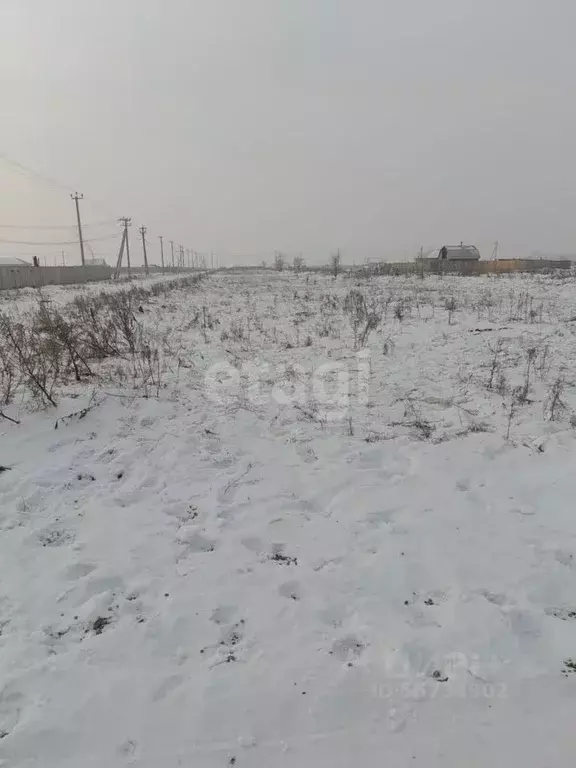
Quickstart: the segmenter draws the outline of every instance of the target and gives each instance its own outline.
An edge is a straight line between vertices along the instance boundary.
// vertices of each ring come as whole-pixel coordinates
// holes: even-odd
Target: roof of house
[[[449,260],[480,260],[480,254],[478,250],[475,246],[461,244],[453,246],[448,245],[444,246],[447,252],[446,258]]]

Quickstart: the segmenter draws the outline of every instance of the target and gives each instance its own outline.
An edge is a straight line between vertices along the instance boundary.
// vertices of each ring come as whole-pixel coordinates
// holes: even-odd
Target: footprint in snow
[[[500,607],[510,604],[512,604],[505,595],[498,593],[494,593],[487,590],[483,590],[479,593],[489,602]]]
[[[96,569],[97,565],[92,564],[77,563],[69,566],[65,571],[64,578],[69,581],[76,581],[86,577],[92,573]]]
[[[237,611],[237,606],[217,606],[212,612],[210,619],[214,624],[220,625],[229,623],[233,618]]]
[[[378,528],[393,521],[395,513],[399,510],[396,506],[392,508],[369,513],[365,519],[365,524],[370,527],[374,528]]]
[[[242,545],[247,549],[252,552],[256,554],[261,554],[265,552],[266,548],[261,539],[254,537],[246,537],[241,540]]]
[[[206,647],[201,650],[201,654],[206,654],[207,651],[215,651],[215,655],[209,663],[209,668],[211,669],[219,665],[234,662],[238,660],[238,647],[242,642],[244,638],[244,631],[245,623],[244,619],[240,619],[236,624],[226,628],[222,627],[221,637],[220,641],[215,645]]]
[[[300,584],[296,581],[291,581],[283,583],[279,586],[278,591],[281,596],[298,602],[301,598],[301,591]]]
[[[556,561],[563,565],[567,567],[572,567],[574,558],[572,553],[562,549],[558,549],[555,553],[555,557]]]
[[[202,553],[209,553],[214,551],[218,545],[218,541],[208,538],[197,532],[190,537],[185,544],[185,549],[182,555],[184,558],[187,554]]]
[[[126,740],[119,746],[117,751],[120,756],[128,758],[132,758],[136,757],[136,753],[138,748],[138,743],[133,740]]]
[[[152,700],[154,703],[158,703],[170,695],[174,691],[183,684],[186,678],[182,675],[172,675],[167,678],[157,689],[152,696]]]
[[[318,618],[325,624],[331,627],[337,628],[341,627],[346,619],[348,618],[349,612],[346,607],[337,605],[327,605],[318,612]]]
[[[366,645],[354,635],[347,635],[334,641],[331,652],[330,653],[342,661],[352,662],[359,659],[366,647]]]
[[[14,729],[18,725],[25,702],[23,694],[19,691],[14,689],[12,685],[8,683],[0,692],[0,739],[7,737]]]

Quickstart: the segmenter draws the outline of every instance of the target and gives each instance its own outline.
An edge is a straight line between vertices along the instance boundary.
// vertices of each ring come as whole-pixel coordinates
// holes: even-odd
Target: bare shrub
[[[69,307],[70,322],[83,329],[85,345],[89,348],[89,358],[98,359],[120,356],[121,352],[117,326],[110,322],[106,307],[106,301],[101,297],[93,297],[77,296]]]
[[[552,356],[550,350],[550,344],[544,344],[540,350],[537,360],[535,364],[535,368],[537,371],[541,379],[544,379],[547,375],[550,369],[551,361]]]
[[[63,357],[64,375],[71,369],[77,382],[81,381],[83,377],[91,376],[92,372],[86,359],[87,351],[84,342],[84,329],[79,325],[67,320],[58,309],[50,308],[46,303],[42,303],[34,319],[34,331],[45,339],[49,349],[53,345],[60,346]]]
[[[448,313],[448,319],[451,326],[453,323],[453,318],[457,308],[457,303],[455,297],[450,297],[445,300],[445,308]]]
[[[14,362],[8,348],[5,345],[0,339],[0,405],[9,405],[13,400],[15,394],[21,382],[21,378],[18,366]]]
[[[395,344],[391,337],[388,337],[383,344],[383,355],[386,356],[393,354],[395,348]]]
[[[239,342],[243,341],[245,337],[243,324],[239,322],[232,322],[230,329],[230,336],[234,341]]]
[[[90,361],[126,356],[133,361],[133,377],[142,383],[147,391],[160,392],[162,366],[159,351],[152,347],[135,313],[145,313],[142,305],[158,292],[153,285],[151,291],[138,288],[93,296],[77,297],[62,309],[51,307],[39,293],[39,310],[21,317],[15,317],[0,313],[0,404],[8,404],[20,388],[41,405],[56,405],[56,387],[68,381],[72,375],[77,382],[95,375]],[[195,285],[199,282],[199,275],[162,283],[162,290],[173,290]],[[114,374],[119,382],[125,380],[127,373],[119,363]],[[204,312],[204,325],[208,321]]]
[[[365,346],[369,335],[371,331],[375,330],[381,322],[381,314],[376,311],[377,310],[373,310],[368,313],[364,327],[360,335],[359,340],[359,346],[361,347]]]
[[[513,389],[511,396],[507,405],[507,427],[505,439],[508,441],[510,438],[512,424],[520,406],[525,402],[524,389],[521,385]]]
[[[109,314],[109,321],[115,328],[118,332],[120,338],[127,344],[129,352],[133,353],[136,351],[138,339],[138,324],[134,312],[134,295],[130,292],[120,291],[116,293],[107,295],[107,306]]]
[[[496,379],[495,390],[499,395],[504,396],[508,391],[508,382],[507,377],[504,371],[499,370]]]
[[[11,359],[21,372],[23,381],[35,400],[43,405],[56,406],[54,391],[60,375],[60,361],[55,347],[48,344],[34,332],[30,324],[18,322],[6,315],[0,314],[0,332],[4,338],[5,347]]]
[[[133,360],[134,383],[137,388],[142,388],[144,393],[144,397],[148,398],[151,393],[158,398],[162,385],[162,374],[163,372],[160,353],[158,349],[145,343],[138,352],[134,353],[132,360]]]
[[[435,429],[434,425],[421,415],[413,399],[412,395],[408,395],[403,398],[404,406],[404,420],[400,422],[392,422],[391,426],[397,426],[408,427],[414,429],[418,439],[429,440],[432,436]]]
[[[524,377],[524,383],[519,398],[520,402],[526,402],[528,398],[530,383],[530,374],[535,360],[537,356],[538,351],[536,347],[529,347],[526,351],[526,361]]]
[[[347,295],[344,302],[344,311],[349,317],[350,323],[352,327],[354,335],[354,346],[357,347],[358,341],[358,334],[361,326],[366,322],[368,315],[368,311],[365,298],[363,293],[356,289],[352,289]]]
[[[376,329],[381,322],[382,316],[375,306],[368,308],[364,294],[360,291],[356,289],[352,289],[346,296],[344,304],[344,310],[349,316],[354,335],[354,344],[355,348],[365,345],[371,331]]]
[[[497,374],[499,374],[501,370],[501,356],[503,348],[503,340],[499,338],[494,346],[489,348],[492,354],[492,358],[489,367],[489,376],[487,384],[487,389],[492,390],[497,379]]]
[[[431,423],[424,419],[417,419],[408,425],[415,429],[418,436],[421,439],[427,440],[431,438],[435,428]]]
[[[405,306],[402,300],[396,303],[394,307],[394,318],[398,320],[401,324],[405,316]]]
[[[337,278],[341,268],[341,254],[339,249],[335,253],[331,254],[330,261],[330,267],[333,277]]]
[[[305,268],[305,263],[302,254],[294,256],[293,265],[294,272],[298,274]]]
[[[568,410],[567,406],[563,399],[563,395],[565,388],[565,381],[560,374],[550,386],[547,395],[543,409],[544,418],[550,421],[556,421],[560,419],[562,414]]]

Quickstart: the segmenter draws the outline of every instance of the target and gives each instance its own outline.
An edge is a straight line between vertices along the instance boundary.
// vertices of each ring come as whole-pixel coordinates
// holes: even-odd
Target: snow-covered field
[[[57,285],[47,285],[40,289],[32,288],[26,288],[0,291],[0,311],[19,310],[32,307],[38,302],[39,298],[50,301],[58,305],[62,305],[73,300],[76,295],[95,295],[102,291],[113,292],[126,289],[129,283],[126,277],[122,276],[119,281],[104,281],[81,284]],[[155,284],[172,280],[178,277],[178,273],[155,274],[147,277],[143,274],[134,272],[131,285],[147,288]]]
[[[573,765],[576,758],[576,418],[576,281],[551,277],[335,280],[326,276],[260,273],[209,276],[199,287],[158,296],[144,305],[139,319],[163,348],[160,397],[147,397],[108,376],[99,383],[69,384],[55,409],[36,412],[15,404],[3,410],[22,424],[0,423],[0,606],[0,765],[18,768],[197,768],[336,768],[384,766],[553,768]]]

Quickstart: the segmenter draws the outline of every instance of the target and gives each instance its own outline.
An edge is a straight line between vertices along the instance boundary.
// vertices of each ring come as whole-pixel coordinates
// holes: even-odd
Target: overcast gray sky
[[[84,216],[87,224],[125,215],[149,226],[149,239],[155,244],[159,234],[198,251],[215,251],[225,261],[268,258],[275,249],[303,253],[310,262],[323,262],[339,246],[349,262],[380,254],[388,258],[411,258],[418,248],[463,240],[477,244],[488,258],[493,240],[500,239],[502,255],[522,256],[535,249],[576,252],[576,98],[575,0],[164,0],[0,0],[0,153],[85,193]],[[0,159],[0,224],[73,224],[75,211],[66,191],[30,179]],[[0,229],[0,239],[58,241],[71,232]],[[27,246],[1,244],[0,254],[30,251]],[[109,254],[117,245],[96,240],[94,251]],[[114,227],[88,228],[88,236],[107,235]],[[51,258],[59,246],[43,249]]]

